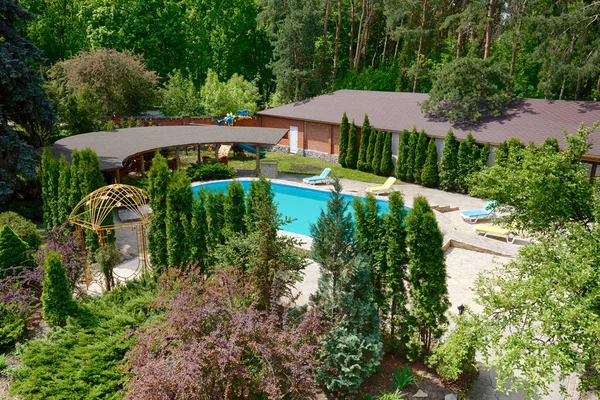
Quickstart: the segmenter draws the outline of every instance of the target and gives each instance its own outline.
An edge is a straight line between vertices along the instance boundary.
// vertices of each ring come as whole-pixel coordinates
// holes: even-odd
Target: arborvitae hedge
[[[409,143],[410,139],[410,135],[409,131],[405,129],[402,132],[400,136],[398,151],[398,156],[396,168],[396,177],[406,182],[407,181],[408,161]]]
[[[43,267],[45,276],[43,282],[41,300],[43,306],[42,310],[42,314],[49,326],[64,326],[66,322],[67,317],[74,313],[76,305],[72,296],[65,270],[63,267],[60,254],[55,252],[50,252],[45,255],[45,261]]]
[[[439,173],[440,179],[439,185],[441,189],[449,191],[450,190],[457,190],[457,181],[459,172],[458,167],[458,150],[459,144],[454,135],[453,131],[449,130],[445,138],[442,154],[442,158],[440,162],[440,169]]]
[[[350,129],[348,119],[346,113],[344,112],[341,122],[340,127],[339,146],[338,161],[342,167],[346,167],[346,160],[348,147],[348,143],[349,129]]]
[[[367,152],[367,157],[366,161],[368,172],[373,172],[372,166],[375,153],[377,137],[377,131],[375,131],[371,129],[369,129],[369,140]]]
[[[207,262],[208,242],[208,231],[206,209],[205,210],[204,200],[205,196],[199,195],[197,199],[195,199],[193,206],[192,223],[191,221],[192,236],[190,239],[190,255],[192,263],[200,266],[203,270],[208,266]]]
[[[421,177],[424,166],[427,158],[428,148],[428,137],[423,129],[418,136],[415,154],[414,171],[413,175],[415,183],[421,184]]]
[[[174,173],[168,188],[166,199],[166,216],[165,220],[167,239],[167,261],[169,266],[174,267],[187,267],[191,260],[191,246],[190,239],[193,234],[191,231],[191,219],[193,212],[193,194],[190,186],[191,182],[184,170],[179,170]]]
[[[413,202],[413,206],[406,221],[407,235],[407,244],[409,251],[409,271],[407,279],[411,301],[411,314],[423,345],[423,349],[426,355],[431,348],[433,340],[441,337],[447,322],[445,314],[449,307],[446,270],[443,247],[443,235],[439,229],[436,218],[425,197],[417,195]]]
[[[353,120],[349,130],[348,141],[348,145],[346,157],[346,167],[352,169],[356,169],[358,160],[358,150],[356,126]]]
[[[149,196],[149,204],[152,210],[153,217],[150,223],[148,235],[148,249],[151,263],[155,271],[159,271],[168,265],[167,256],[167,242],[166,223],[167,201],[167,195],[171,174],[166,160],[158,151],[152,161],[152,165],[148,172],[147,188]]]
[[[383,154],[383,150],[385,145],[385,134],[379,131],[377,131],[375,135],[376,136],[376,140],[375,144],[374,153],[371,166],[372,168],[372,172],[377,175],[381,175],[381,162]]]
[[[439,182],[438,167],[438,159],[437,150],[434,137],[429,140],[427,159],[423,168],[422,173],[421,181],[423,186],[433,188],[437,187]]]
[[[408,147],[407,167],[406,180],[408,182],[414,182],[415,164],[416,150],[418,139],[418,134],[415,127],[410,133]]]
[[[245,192],[242,185],[239,181],[235,180],[228,185],[228,190],[224,206],[225,229],[228,235],[232,233],[242,233],[246,231],[245,222]]]
[[[368,155],[369,143],[371,131],[370,122],[367,114],[365,114],[363,123],[361,129],[361,135],[359,153],[357,165],[357,168],[362,171],[369,172],[371,169],[371,164],[368,160]]]
[[[460,143],[458,153],[458,177],[457,181],[459,190],[465,193],[468,192],[468,179],[470,175],[478,169],[480,157],[480,152],[478,147],[474,140],[473,135],[469,132],[465,140]]]
[[[381,163],[380,169],[381,175],[386,176],[392,176],[394,172],[394,168],[392,154],[392,132],[386,132],[385,137],[384,146]]]
[[[71,169],[63,154],[59,161],[59,169],[58,192],[58,219],[59,225],[66,221],[72,211],[69,207],[69,194],[71,183]]]

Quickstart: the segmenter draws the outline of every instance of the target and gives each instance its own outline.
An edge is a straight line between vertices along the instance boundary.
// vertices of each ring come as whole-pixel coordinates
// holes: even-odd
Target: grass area
[[[332,169],[332,176],[359,181],[373,183],[384,183],[388,177],[383,177],[361,171],[344,168],[339,165],[306,157],[276,152],[269,152],[260,160],[265,161],[277,161],[279,171],[283,173],[307,175],[319,175],[323,169],[328,167]],[[253,158],[244,160],[230,159],[229,166],[238,169],[255,169],[255,161]]]

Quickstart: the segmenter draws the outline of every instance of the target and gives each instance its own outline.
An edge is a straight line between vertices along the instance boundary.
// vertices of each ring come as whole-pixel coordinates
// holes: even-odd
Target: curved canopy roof
[[[90,133],[71,136],[57,141],[51,149],[54,156],[59,157],[63,153],[69,162],[72,150],[76,149],[81,150],[88,147],[94,150],[99,157],[101,170],[112,170],[122,168],[125,160],[135,155],[150,152],[157,149],[170,148],[182,146],[203,144],[244,143],[252,145],[276,145],[289,130],[285,129],[254,127],[235,127],[208,125],[188,126],[165,126],[132,128]]]

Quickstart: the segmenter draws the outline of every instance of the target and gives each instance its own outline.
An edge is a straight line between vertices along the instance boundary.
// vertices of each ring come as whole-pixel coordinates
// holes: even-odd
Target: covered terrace
[[[198,161],[201,161],[201,145],[213,145],[216,157],[220,145],[248,144],[255,149],[256,157],[256,174],[260,175],[260,146],[275,146],[288,131],[288,129],[253,127],[237,127],[202,125],[188,125],[186,126],[161,126],[120,129],[76,135],[59,140],[53,146],[51,150],[55,158],[64,153],[67,161],[71,162],[71,152],[76,149],[81,150],[87,148],[93,149],[99,157],[101,170],[112,174],[115,184],[120,181],[120,170],[124,168],[128,161],[136,159],[141,163],[141,172],[145,171],[144,159],[143,155],[160,150],[169,150],[195,146],[198,151]],[[178,165],[179,156],[176,160]]]

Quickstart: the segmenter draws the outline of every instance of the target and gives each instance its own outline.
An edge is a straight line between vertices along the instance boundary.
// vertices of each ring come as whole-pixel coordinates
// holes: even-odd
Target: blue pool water
[[[271,183],[272,188],[274,195],[274,199],[278,204],[278,210],[284,217],[288,217],[294,219],[294,221],[281,227],[283,230],[303,235],[310,236],[309,224],[316,222],[320,214],[321,210],[326,208],[326,203],[329,196],[330,192],[275,183]],[[227,187],[230,181],[223,181],[204,184],[193,187],[192,190],[196,193],[202,188],[215,192],[220,191],[227,192]],[[388,202],[383,200],[376,200],[382,212],[389,212]],[[356,196],[347,195],[343,194],[344,199],[350,203],[348,209],[352,214],[353,210],[351,204],[353,200]],[[246,192],[248,191],[250,185],[250,181],[240,181]]]

